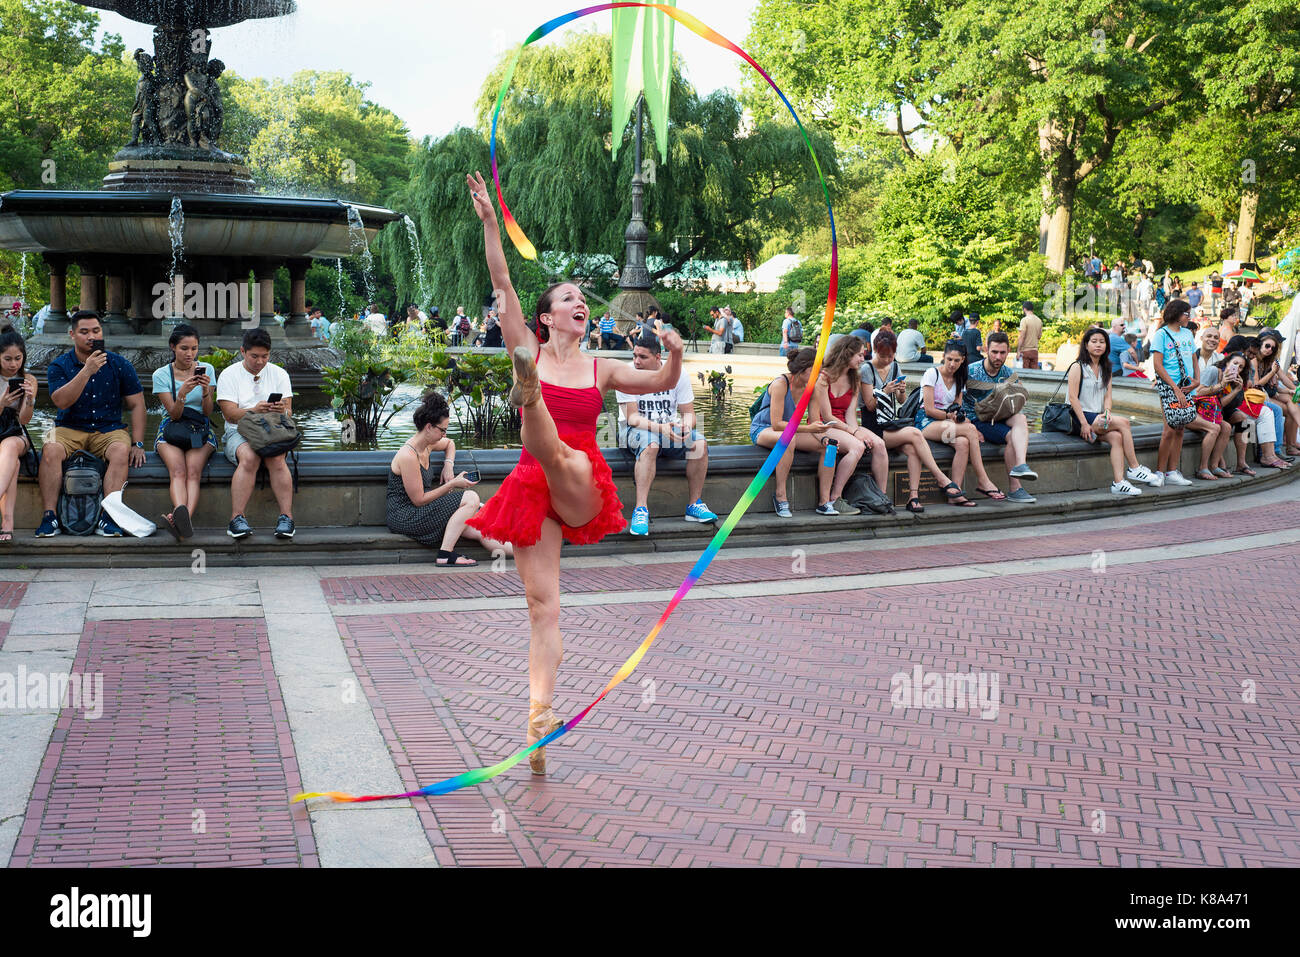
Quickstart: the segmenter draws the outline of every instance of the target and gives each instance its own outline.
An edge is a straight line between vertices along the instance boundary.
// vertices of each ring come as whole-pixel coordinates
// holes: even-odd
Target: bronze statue
[[[224,112],[218,79],[224,70],[224,62],[214,59],[207,64],[205,69],[194,69],[187,72],[184,77],[187,90],[184,103],[187,119],[188,143],[194,147],[208,148],[219,140],[224,122]]]
[[[157,99],[157,80],[154,70],[154,59],[138,47],[134,53],[135,62],[141,74],[137,86],[136,99],[132,114],[131,140],[127,145],[133,147],[140,145],[141,135],[146,145],[155,145],[159,138],[156,107]]]

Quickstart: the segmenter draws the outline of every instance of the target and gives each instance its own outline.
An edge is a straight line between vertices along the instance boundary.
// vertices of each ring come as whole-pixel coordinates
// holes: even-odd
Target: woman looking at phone
[[[153,373],[153,391],[163,405],[164,415],[159,425],[154,450],[167,467],[169,476],[169,494],[174,510],[161,516],[163,525],[179,541],[193,536],[192,517],[196,512],[203,469],[216,447],[216,437],[209,418],[213,409],[215,394],[215,372],[212,366],[197,361],[199,338],[198,330],[186,323],[174,327],[169,339],[173,360]]]
[[[455,551],[455,545],[461,536],[480,542],[490,551],[502,550],[507,557],[513,557],[513,547],[482,536],[480,532],[466,524],[481,507],[481,501],[471,487],[474,483],[467,472],[455,473],[455,442],[448,437],[449,409],[446,399],[435,391],[429,391],[414,414],[414,423],[418,431],[396,454],[390,466],[387,494],[387,527],[393,532],[411,537],[422,544],[439,548],[435,562],[441,566],[470,567],[478,562]],[[444,458],[438,485],[434,487],[430,451],[442,452]]]
[[[0,335],[0,376],[4,391],[0,400],[0,544],[10,543],[13,538],[17,489],[17,478],[21,459],[31,446],[25,429],[32,417],[37,387],[37,379],[25,370],[26,358],[25,343],[21,335],[11,329]]]

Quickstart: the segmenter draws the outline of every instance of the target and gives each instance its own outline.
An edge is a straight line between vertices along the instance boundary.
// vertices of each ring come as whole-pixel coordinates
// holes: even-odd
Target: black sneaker
[[[253,530],[242,514],[235,517],[229,524],[227,534],[234,539],[239,539],[251,535]]]
[[[57,515],[54,511],[46,511],[39,527],[35,533],[35,537],[53,537],[61,534],[61,528],[58,520]]]
[[[285,514],[280,514],[274,533],[277,538],[290,539],[294,538],[295,526],[293,519]]]

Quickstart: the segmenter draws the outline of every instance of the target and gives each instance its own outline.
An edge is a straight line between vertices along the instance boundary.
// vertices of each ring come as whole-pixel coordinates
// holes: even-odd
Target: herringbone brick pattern
[[[17,608],[26,592],[27,582],[0,582],[0,609],[12,609]],[[2,649],[11,624],[7,621],[0,621],[0,649]]]
[[[304,814],[292,815],[287,798],[301,787],[289,726],[273,668],[264,622],[250,619],[169,620],[89,622],[85,627],[73,671],[83,675],[103,674],[104,707],[98,720],[64,707],[41,766],[10,866],[317,866],[315,844]]]
[[[1234,511],[1232,523],[1202,517],[1163,522],[1151,515],[1142,516],[1148,523],[1089,535],[1086,547],[1077,533],[1000,539],[992,549],[989,542],[974,541],[942,546],[942,564],[947,565],[1053,557],[1073,552],[1087,554],[1097,550],[1116,551],[1184,544],[1262,533],[1281,527],[1300,527],[1300,502],[1283,506],[1264,506]],[[521,596],[524,592],[518,575],[493,573],[485,562],[475,570],[439,571],[422,575],[363,576],[322,579],[321,586],[329,603],[336,604]],[[695,562],[687,561],[627,566],[564,569],[561,574],[561,591],[566,594],[678,588]],[[802,575],[818,576],[879,573],[932,567],[936,558],[933,544],[912,547],[853,551],[804,556]],[[730,584],[758,581],[779,581],[791,578],[792,558],[729,559],[724,551],[708,568],[706,584]]]
[[[1225,561],[1177,560],[1158,566],[1112,566],[1103,574],[1075,571],[804,596],[706,601],[683,604],[634,676],[551,750],[552,775],[535,781],[522,763],[485,787],[415,802],[441,861],[460,864],[661,865],[1281,865],[1300,862],[1300,659],[1297,548],[1283,545],[1225,557]],[[416,787],[505,757],[522,746],[527,696],[527,619],[518,611],[340,618],[340,629],[407,786]],[[556,707],[566,718],[591,701],[652,625],[660,608],[624,605],[564,611],[565,654]],[[919,666],[926,672],[997,675],[999,713],[986,721],[972,708],[893,707],[890,678]],[[1103,544],[1145,530],[1072,539],[1069,552],[1134,546]],[[960,560],[960,548],[926,548],[928,566]],[[999,544],[999,558],[1020,557],[1016,541]],[[1195,519],[1200,539],[1215,533],[1215,524]]]

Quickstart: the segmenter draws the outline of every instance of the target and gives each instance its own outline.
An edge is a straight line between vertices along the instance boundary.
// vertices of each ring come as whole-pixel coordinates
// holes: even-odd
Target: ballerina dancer
[[[526,742],[530,745],[563,725],[552,710],[553,691],[562,657],[559,578],[562,538],[576,544],[590,544],[627,527],[611,473],[596,442],[597,419],[603,407],[602,393],[610,389],[638,395],[668,390],[680,379],[683,344],[676,331],[656,329],[670,356],[658,372],[637,370],[630,364],[607,359],[594,359],[579,350],[590,312],[580,287],[567,281],[553,285],[539,297],[530,329],[510,280],[495,209],[482,175],[466,175],[475,211],[483,223],[486,258],[494,288],[499,291],[500,323],[506,347],[511,353],[515,373],[509,401],[521,409],[523,450],[518,464],[484,508],[468,523],[485,537],[512,543],[528,606],[531,635],[529,657],[530,703]],[[546,773],[544,747],[528,755],[534,774]]]

